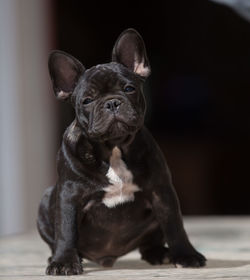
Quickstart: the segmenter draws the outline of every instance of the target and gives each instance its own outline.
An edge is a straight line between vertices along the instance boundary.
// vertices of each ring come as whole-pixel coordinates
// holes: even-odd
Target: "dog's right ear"
[[[53,85],[53,87],[56,97],[61,100],[68,100],[73,92],[76,85],[81,75],[84,73],[85,69],[83,65],[74,57],[64,52],[56,50],[50,54],[48,63],[49,71]]]
[[[140,76],[145,79],[149,76],[151,71],[149,61],[147,57],[146,50],[143,39],[138,32],[134,29],[130,28],[121,33],[121,34],[118,38],[114,46],[112,53],[112,61],[114,61],[122,64]]]

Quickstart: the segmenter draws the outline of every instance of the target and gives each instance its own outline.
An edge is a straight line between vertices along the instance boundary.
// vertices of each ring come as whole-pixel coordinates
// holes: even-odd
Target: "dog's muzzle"
[[[104,107],[108,112],[113,114],[118,112],[121,104],[122,104],[121,100],[117,99],[111,99],[107,101],[106,101],[104,105]]]

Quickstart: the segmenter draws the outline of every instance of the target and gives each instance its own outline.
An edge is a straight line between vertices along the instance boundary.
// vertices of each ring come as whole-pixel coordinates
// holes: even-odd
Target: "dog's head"
[[[61,51],[55,51],[51,53],[49,60],[49,69],[55,94],[58,99],[69,101],[75,109],[77,123],[83,130],[87,137],[97,141],[119,141],[136,132],[143,124],[145,112],[145,101],[142,90],[143,82],[150,73],[150,68],[143,40],[139,34],[134,29],[128,29],[120,35],[114,46],[112,56],[112,62],[95,66],[87,70],[75,57]]]

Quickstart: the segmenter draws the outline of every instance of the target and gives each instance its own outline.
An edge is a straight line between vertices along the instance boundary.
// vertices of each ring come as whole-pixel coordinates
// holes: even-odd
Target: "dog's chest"
[[[134,201],[134,193],[141,190],[137,185],[133,183],[133,176],[131,172],[127,167],[125,163],[121,157],[121,152],[119,148],[115,147],[112,152],[110,159],[110,166],[106,175],[110,183],[107,187],[103,188],[105,194],[102,201],[107,207],[111,208],[123,203],[131,201]]]

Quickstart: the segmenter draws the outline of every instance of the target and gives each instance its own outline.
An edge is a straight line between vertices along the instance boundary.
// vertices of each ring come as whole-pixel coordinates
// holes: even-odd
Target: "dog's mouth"
[[[115,119],[110,123],[109,128],[107,132],[112,137],[113,134],[114,138],[118,136],[126,134],[131,128],[128,124],[120,120],[117,120]]]
[[[135,127],[128,124],[120,120],[114,119],[110,124],[107,130],[106,131],[102,136],[102,138],[105,142],[107,140],[114,141],[120,141],[128,135],[133,131],[135,130]]]
[[[93,131],[89,132],[89,136],[93,139],[95,139],[98,141],[104,142],[107,141],[117,143],[126,141],[126,139],[130,136],[128,135],[134,134],[137,130],[138,129],[136,125],[132,125],[127,123],[121,119],[115,118],[105,127],[101,127],[100,129],[96,129]]]

